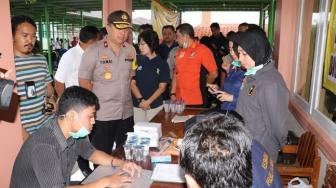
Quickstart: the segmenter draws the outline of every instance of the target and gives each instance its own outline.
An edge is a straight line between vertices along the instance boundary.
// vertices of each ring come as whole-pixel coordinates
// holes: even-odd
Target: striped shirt
[[[95,149],[89,141],[87,137],[82,139],[65,138],[56,118],[53,118],[46,122],[46,125],[28,138],[21,148],[15,161],[11,177],[10,188],[64,188],[70,184],[70,180],[71,172],[79,155],[85,159],[88,159],[95,151]]]
[[[22,125],[26,130],[30,134],[34,132],[46,122],[50,117],[50,116],[42,113],[45,98],[47,95],[47,84],[52,82],[52,79],[48,71],[46,58],[41,55],[32,55],[28,57],[15,57],[16,73],[18,94],[19,96],[19,104],[20,108],[21,120]],[[31,81],[35,82],[36,93],[36,97],[32,98],[27,98],[26,87],[26,82]]]

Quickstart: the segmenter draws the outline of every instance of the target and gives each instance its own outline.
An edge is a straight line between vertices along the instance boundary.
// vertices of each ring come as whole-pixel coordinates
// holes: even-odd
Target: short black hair
[[[153,30],[153,26],[150,24],[143,24],[139,26],[139,31],[142,30],[142,31]]]
[[[79,40],[84,43],[86,43],[91,40],[93,39],[97,39],[98,37],[99,31],[97,27],[93,26],[83,26],[85,27],[81,28],[79,35]]]
[[[174,33],[175,31],[175,27],[172,25],[165,25],[162,27],[162,31],[165,29],[171,29]]]
[[[245,22],[241,23],[237,26],[239,27],[243,27],[241,26],[248,27],[249,27],[249,24]]]
[[[228,37],[230,37],[231,34],[232,36],[235,32],[231,30],[232,31],[230,31],[225,35]]]
[[[106,28],[107,27],[102,27],[99,31],[99,38],[98,36],[99,40],[101,40],[108,34]]]
[[[233,31],[229,31],[227,34],[227,39],[233,43],[233,50],[236,56],[239,57],[238,48],[239,45],[235,42],[235,37],[238,35],[236,34],[241,32],[237,32],[237,33]],[[227,49],[229,49],[229,41],[227,44]]]
[[[210,26],[210,28],[213,28],[220,29],[220,27],[218,23],[216,22],[212,23]]]
[[[182,23],[184,24],[180,24],[176,29],[180,33],[184,35],[186,34],[187,35],[191,38],[194,39],[194,30],[192,26],[193,25],[191,25],[187,23]]]
[[[73,86],[66,88],[64,92],[60,98],[59,103],[58,115],[63,115],[67,113],[67,112],[71,110],[75,110],[76,112],[80,112],[86,108],[89,107],[93,107],[93,105],[97,111],[100,108],[98,99],[96,95],[92,92],[82,87],[78,86]]]
[[[12,35],[14,36],[16,32],[18,25],[22,24],[23,23],[28,23],[32,25],[36,30],[37,28],[35,21],[30,17],[25,15],[16,15],[18,16],[13,16],[11,19]]]
[[[203,36],[200,40],[199,42],[202,44],[206,45],[209,49],[213,51],[214,50],[212,46],[212,44],[214,44],[212,40],[209,36]]]
[[[159,45],[159,40],[158,35],[155,31],[151,30],[146,30],[148,31],[145,31],[141,33],[140,34],[138,38],[138,43],[140,43],[141,38],[148,46],[152,53],[155,52],[157,52]]]
[[[196,122],[186,134],[182,142],[180,150],[180,164],[186,174],[190,175],[201,187],[219,187],[223,188],[228,187],[251,187],[252,183],[252,154],[251,150],[252,138],[243,122],[233,114],[229,113],[225,115],[220,113],[212,113],[198,122]]]

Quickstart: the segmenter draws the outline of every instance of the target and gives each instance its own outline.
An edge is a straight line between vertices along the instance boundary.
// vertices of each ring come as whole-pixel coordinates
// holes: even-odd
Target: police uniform
[[[246,77],[246,81],[243,85],[239,95],[236,111],[243,116],[247,126],[254,138],[260,142],[266,149],[273,160],[276,161],[277,159],[279,149],[286,143],[287,127],[286,122],[288,111],[288,104],[289,96],[288,91],[282,77],[275,67],[273,62],[267,65],[256,73],[256,75]]]
[[[253,139],[251,148],[252,152],[252,171],[253,179],[252,188],[283,188],[282,183],[277,169],[277,165],[275,163],[268,154],[265,149],[258,141],[254,140]]]
[[[248,68],[245,74],[246,78],[241,89],[238,100],[236,110],[245,120],[247,127],[250,131],[253,137],[263,145],[273,161],[277,161],[278,152],[282,146],[284,146],[286,142],[288,129],[286,123],[288,112],[289,93],[281,74],[277,70],[272,59],[272,48],[263,30],[261,28],[238,33],[234,39],[234,40],[250,57],[254,62],[254,67]]]
[[[135,49],[127,43],[122,44],[119,54],[118,56],[112,51],[107,38],[105,38],[85,50],[83,55],[79,71],[79,79],[90,80],[93,86],[92,91],[97,95],[100,104],[100,108],[96,113],[96,121],[92,137],[92,142],[95,147],[110,154],[114,141],[116,141],[117,147],[121,146],[126,139],[126,132],[132,132],[134,123],[133,118],[133,109],[130,85],[130,80],[134,75],[134,71],[132,67],[135,63]],[[113,13],[109,16],[109,23],[113,22],[113,20],[118,21],[117,23],[130,24],[129,16],[123,11],[117,11],[117,14]],[[124,18],[126,22],[119,22],[123,20]]]

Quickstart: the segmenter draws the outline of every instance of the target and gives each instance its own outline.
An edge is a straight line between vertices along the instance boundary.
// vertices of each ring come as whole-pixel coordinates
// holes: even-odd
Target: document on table
[[[172,119],[172,121],[171,119],[172,123],[176,123],[185,122],[192,117],[193,117],[193,115],[189,115],[183,116],[179,115],[175,115]]]
[[[122,170],[118,168],[114,168],[107,166],[100,166],[92,172],[82,183],[83,184],[87,184],[97,180],[105,176],[108,176],[121,171]],[[124,186],[123,188],[149,188],[152,182],[151,179],[152,171],[147,170],[143,169],[141,171],[140,177],[134,176],[133,182],[128,186]]]
[[[184,173],[182,169],[180,168],[179,164],[165,164],[157,163],[155,167],[151,178],[153,181],[164,182],[183,183],[185,183]]]

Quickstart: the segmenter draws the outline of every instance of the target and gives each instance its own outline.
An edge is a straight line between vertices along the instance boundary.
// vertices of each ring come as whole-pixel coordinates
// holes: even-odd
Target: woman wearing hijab
[[[234,38],[236,37],[237,33],[233,33],[228,36],[229,44],[228,43],[229,49],[229,54],[222,58],[223,62],[222,67],[227,73],[227,74],[220,91],[218,86],[214,84],[207,84],[209,92],[215,95],[217,99],[221,101],[221,110],[226,111],[231,111],[235,110],[240,90],[244,77],[245,71],[240,68],[240,63],[238,59],[237,44],[233,42]]]
[[[166,61],[162,60],[156,53],[159,45],[159,40],[158,36],[156,32],[151,30],[143,31],[139,36],[139,47],[141,54],[137,56],[137,62],[138,66],[135,72],[135,76],[131,79],[131,90],[133,95],[134,115],[134,119],[135,123],[142,121],[150,121],[163,107],[163,98],[162,94],[165,90],[168,83],[170,79],[169,71],[169,67]]]
[[[281,75],[276,68],[272,59],[272,50],[270,45],[264,32],[261,28],[255,28],[244,32],[240,33],[235,37],[234,42],[238,43],[239,60],[242,66],[246,68],[245,79],[242,88],[240,92],[236,110],[239,114],[243,116],[247,126],[254,138],[264,145],[264,146],[270,155],[272,160],[276,162],[279,150],[285,143],[288,129],[285,123],[288,115],[288,109],[289,93],[285,83]]]

